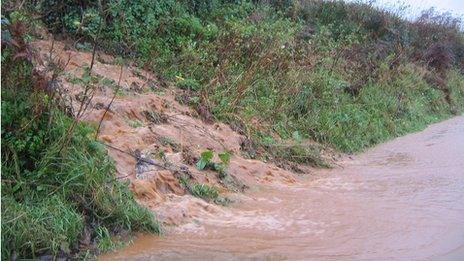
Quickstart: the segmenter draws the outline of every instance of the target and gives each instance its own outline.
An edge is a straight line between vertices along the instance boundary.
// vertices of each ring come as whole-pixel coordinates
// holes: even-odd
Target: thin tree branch
[[[116,96],[118,93],[121,87],[120,83],[122,78],[123,71],[124,65],[125,64],[121,63],[121,67],[118,82],[118,86],[114,93],[112,98],[110,102],[107,106],[99,122],[98,128],[97,128],[95,136],[95,141],[98,138],[102,123],[106,115],[114,101]]]

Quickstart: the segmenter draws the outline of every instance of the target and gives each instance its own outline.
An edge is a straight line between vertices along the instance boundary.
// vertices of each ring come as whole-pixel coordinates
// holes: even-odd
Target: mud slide
[[[269,259],[356,260],[448,258],[462,257],[464,240],[464,118],[460,117],[435,125],[422,132],[397,139],[373,149],[355,158],[346,158],[333,170],[317,170],[303,166],[297,166],[304,173],[297,175],[273,164],[242,157],[245,138],[223,123],[204,123],[198,113],[185,104],[186,93],[159,81],[156,75],[130,65],[119,66],[112,57],[97,53],[92,67],[92,53],[75,50],[71,43],[43,40],[34,43],[44,62],[39,69],[46,73],[51,64],[62,64],[63,69],[52,85],[62,97],[63,107],[80,120],[101,126],[98,138],[114,160],[118,178],[127,182],[139,202],[154,211],[166,229],[163,237],[140,235],[132,246],[101,258],[102,260],[193,259]],[[226,178],[211,170],[198,170],[195,166],[200,154],[206,150],[214,151],[213,161],[218,162],[218,153],[228,151],[231,155]],[[233,202],[226,206],[196,197],[185,183],[207,185],[217,188],[223,203]],[[91,78],[82,74],[91,67]],[[83,113],[78,113],[83,103],[87,109]]]
[[[319,171],[314,174],[318,178],[290,184],[268,185],[259,186],[242,196],[238,202],[226,208],[220,208],[213,214],[206,214],[195,218],[193,222],[168,230],[165,237],[141,236],[130,246],[113,254],[102,256],[102,260],[233,260],[237,259],[276,260],[464,260],[464,117],[461,116],[432,126],[423,131],[393,140],[370,150],[352,159],[347,159],[338,167],[329,171]]]
[[[47,76],[53,73],[48,68],[56,68],[57,64],[61,64],[62,69],[54,81],[54,87],[62,98],[63,106],[73,116],[97,126],[102,125],[97,139],[108,149],[109,155],[114,159],[117,175],[120,180],[127,180],[139,203],[154,211],[165,226],[189,224],[197,218],[207,215],[215,216],[225,211],[218,205],[193,196],[181,181],[185,180],[190,184],[208,185],[217,189],[224,203],[230,202],[229,193],[242,191],[257,184],[294,184],[297,177],[291,172],[263,162],[242,157],[242,145],[245,137],[234,131],[227,125],[220,123],[205,123],[197,112],[181,102],[186,94],[181,90],[165,85],[153,74],[131,65],[118,66],[112,56],[96,53],[90,76],[83,74],[92,65],[92,53],[75,50],[72,43],[47,40],[33,42],[34,47],[39,51],[43,63],[37,69]],[[220,162],[217,154],[226,152],[231,155],[226,177],[221,177],[217,171],[209,170],[198,170],[195,165],[204,150],[211,150],[214,154],[213,162]],[[309,171],[310,167],[300,167]]]

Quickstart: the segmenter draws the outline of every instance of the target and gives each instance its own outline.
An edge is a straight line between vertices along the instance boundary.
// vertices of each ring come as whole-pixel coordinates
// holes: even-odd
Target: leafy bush
[[[216,163],[212,161],[212,160],[214,156],[214,152],[209,150],[205,150],[207,151],[202,152],[196,164],[197,169],[201,170],[208,169],[208,168],[214,170],[218,172],[222,175],[225,175],[226,168],[227,168],[230,162],[231,155],[228,151],[220,153],[217,154],[221,162],[220,163]]]

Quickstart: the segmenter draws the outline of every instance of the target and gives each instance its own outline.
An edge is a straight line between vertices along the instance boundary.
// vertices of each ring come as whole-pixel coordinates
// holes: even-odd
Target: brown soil
[[[218,162],[217,153],[228,151],[233,154],[227,172],[234,181],[240,184],[242,188],[265,184],[295,184],[301,178],[290,171],[282,169],[273,164],[241,157],[241,143],[247,138],[232,130],[229,126],[222,123],[208,124],[201,120],[196,111],[177,102],[175,98],[178,91],[174,88],[164,88],[155,75],[132,66],[124,66],[120,83],[120,89],[114,101],[103,119],[98,139],[108,145],[109,155],[114,159],[118,178],[129,180],[131,189],[140,203],[152,209],[163,223],[167,225],[185,224],[200,216],[224,211],[221,207],[191,196],[179,182],[180,168],[194,181],[211,185],[220,189],[221,194],[239,200],[218,178],[217,172],[211,171],[199,171],[193,164],[202,152],[208,149],[215,152],[214,161]],[[78,97],[82,96],[84,88],[82,84],[76,83],[76,79],[81,78],[85,67],[89,67],[92,59],[92,52],[75,51],[70,45],[63,42],[47,40],[40,40],[33,44],[41,54],[43,61],[50,62],[50,52],[53,61],[67,64],[63,72],[57,80],[60,89],[75,112],[79,109]],[[122,66],[115,64],[112,57],[98,53],[91,73],[101,79],[89,105],[81,120],[98,125],[117,88]],[[139,164],[135,154],[156,164]],[[302,166],[306,173],[311,171],[310,167]]]

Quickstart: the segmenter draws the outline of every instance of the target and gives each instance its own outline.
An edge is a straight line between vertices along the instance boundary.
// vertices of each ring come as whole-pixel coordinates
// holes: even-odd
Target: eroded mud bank
[[[241,197],[240,203],[234,204],[226,209],[220,209],[213,215],[203,215],[190,224],[173,229],[164,237],[141,236],[132,246],[101,258],[103,260],[187,260],[269,259],[274,260],[301,259],[322,260],[459,260],[463,258],[464,232],[464,117],[461,116],[432,126],[421,132],[398,138],[374,148],[352,159],[346,159],[337,169],[315,172],[316,179],[287,184],[261,186]]]

